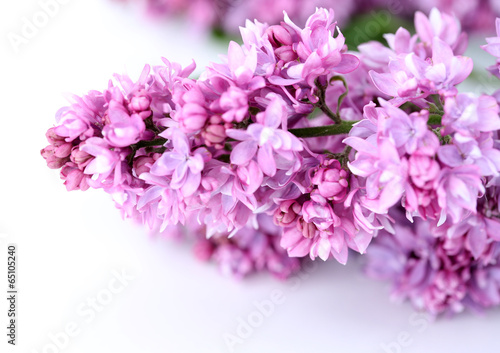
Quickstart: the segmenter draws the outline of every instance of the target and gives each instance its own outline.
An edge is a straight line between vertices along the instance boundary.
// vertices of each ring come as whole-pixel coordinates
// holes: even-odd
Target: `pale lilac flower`
[[[314,85],[314,81],[317,77],[335,72],[340,73],[347,73],[353,71],[359,64],[359,59],[353,55],[343,53],[345,41],[344,37],[338,28],[339,34],[334,39],[333,35],[336,23],[333,22],[334,15],[333,10],[317,9],[316,13],[309,17],[307,21],[304,29],[300,31],[301,39],[296,50],[299,57],[304,64],[301,70],[301,76],[312,88]],[[294,28],[295,24],[289,20],[288,16],[285,16],[285,22]],[[292,69],[297,70],[297,66]]]
[[[328,75],[334,73],[348,73],[356,69],[359,64],[359,59],[354,55],[345,53],[345,40],[341,32],[337,29],[339,33],[337,37],[333,37],[335,29],[336,22],[333,22],[334,15],[333,11],[320,8],[307,20],[305,28],[301,29],[290,20],[286,14],[285,19],[285,24],[290,28],[300,35],[299,41],[292,43],[296,53],[301,62],[290,61],[289,65],[285,67],[286,77],[281,77],[275,76],[270,78],[270,82],[277,85],[291,85],[303,81],[310,87],[315,87],[315,81],[318,77]],[[285,35],[280,37],[286,42],[290,42],[286,37],[285,32],[281,31]],[[293,59],[294,56],[288,54],[288,59]],[[277,53],[282,56],[281,52]]]
[[[369,71],[369,74],[375,87],[381,92],[393,98],[391,101],[392,105],[398,106],[408,101],[415,101],[426,96],[427,95],[419,86],[417,78],[413,75],[407,67],[404,58],[411,54],[406,55],[390,61],[388,65],[389,72],[385,73],[380,73],[373,70]]]
[[[201,171],[203,170],[205,162],[210,158],[208,151],[203,147],[191,152],[190,144],[185,134],[181,131],[174,128],[170,128],[160,136],[168,138],[172,141],[173,147],[171,151],[164,152],[160,158],[155,162],[151,168],[151,174],[159,176],[171,176],[170,186],[175,190],[179,189],[184,196],[191,196],[199,187],[201,179]]]
[[[496,31],[497,37],[492,37],[486,38],[487,44],[480,47],[490,54],[496,57],[497,61],[496,65],[489,67],[488,70],[494,75],[500,78],[500,18],[497,18],[495,23],[496,25]]]
[[[487,253],[491,244],[500,241],[500,234],[498,230],[500,223],[498,220],[486,218],[482,215],[471,215],[458,224],[450,225],[446,231],[446,239],[450,240],[445,243],[446,248],[453,252],[458,252],[463,248],[469,251],[475,260],[485,260],[489,257]]]
[[[130,115],[120,102],[113,100],[109,103],[108,114],[108,123],[103,127],[102,133],[106,142],[113,146],[120,147],[126,147],[136,143],[141,140],[146,129],[146,127],[140,115],[135,113]]]
[[[429,222],[417,220],[413,226],[405,222],[402,216],[398,216],[398,221],[395,227],[396,231],[394,235],[382,231],[374,241],[367,255],[366,273],[372,278],[390,280],[393,288],[392,293],[395,299],[409,299],[417,309],[425,310],[434,315],[445,313],[460,313],[466,308],[474,310],[500,304],[500,270],[498,266],[500,253],[498,244],[490,244],[484,252],[488,254],[481,260],[475,260],[470,252],[463,247],[455,247],[450,243],[463,244],[464,240],[463,231],[459,237],[452,240],[435,236],[437,228]]]
[[[434,154],[436,150],[432,150],[432,146],[437,148],[438,143],[437,138],[427,127],[427,124],[429,113],[425,110],[408,115],[404,111],[382,101],[385,113],[387,117],[383,126],[383,131],[385,136],[389,136],[394,140],[396,148],[403,148],[408,154],[412,154],[419,148],[426,148],[431,150],[429,154]]]
[[[436,189],[439,205],[442,209],[442,213],[440,223],[443,222],[447,215],[450,215],[453,223],[457,223],[463,220],[468,214],[477,212],[477,199],[486,191],[483,185],[479,168],[473,165],[464,165],[453,168],[443,168],[436,182]]]
[[[80,146],[80,150],[94,157],[90,163],[88,163],[84,170],[84,173],[95,176],[89,182],[90,185],[94,187],[98,187],[98,185],[115,184],[122,182],[121,164],[128,153],[117,148],[113,149],[106,141],[98,137],[87,138],[84,144]]]
[[[83,97],[79,97],[75,95],[71,96],[72,106],[61,108],[56,114],[57,125],[54,131],[60,136],[66,137],[66,141],[70,142],[78,138],[82,140],[94,136],[94,129],[91,125],[101,125],[103,122],[105,100],[103,94],[97,91],[91,91]]]
[[[354,161],[348,163],[349,168],[353,174],[367,178],[366,185],[366,196],[365,205],[368,209],[381,214],[386,213],[388,209],[397,203],[403,194],[408,174],[407,159],[401,159],[393,143],[388,139],[381,139],[381,141],[375,142],[375,138],[364,140],[358,137],[350,136],[343,141],[357,151],[356,157]]]
[[[459,133],[455,133],[453,139],[453,144],[440,146],[438,153],[440,161],[451,167],[456,167],[462,165],[470,165],[475,164],[480,168],[481,174],[485,176],[498,175],[500,170],[500,150],[493,148],[493,140],[490,133],[482,133],[477,140],[475,138],[468,136],[464,136]]]
[[[455,55],[460,55],[464,53],[467,46],[467,34],[461,31],[461,26],[458,18],[438,10],[439,9],[435,7],[430,10],[429,17],[425,16],[422,12],[418,11],[415,14],[415,19],[414,21],[417,34],[423,45],[423,49],[427,51],[427,56],[434,51],[433,41],[438,38],[449,46],[453,51]]]
[[[357,177],[354,175],[350,175],[350,191],[343,205],[345,208],[344,216],[352,220],[352,223],[360,236],[356,235],[356,237],[360,239],[356,241],[357,249],[360,253],[364,253],[369,244],[372,237],[376,236],[376,235],[380,229],[384,229],[389,232],[394,232],[391,224],[392,220],[388,217],[387,213],[379,214],[369,209],[365,206],[366,196],[366,186],[362,183],[366,182],[366,179]]]
[[[445,113],[442,119],[442,124],[444,127],[443,133],[448,134],[455,132],[459,132],[464,135],[469,134],[476,137],[480,132],[487,132],[500,129],[499,107],[494,97],[486,95],[482,95],[478,97],[468,93],[461,93],[454,97],[449,97],[445,99],[444,109]]]
[[[471,74],[473,67],[473,63],[471,58],[460,56],[455,56],[450,46],[446,43],[437,37],[434,37],[432,44],[432,60],[427,61],[412,53],[405,57],[405,64],[407,68],[418,81],[419,88],[428,93],[438,93],[444,95],[452,95],[456,94],[455,86],[465,80]]]
[[[152,185],[140,195],[136,207],[142,218],[142,222],[148,225],[152,230],[157,228],[161,232],[171,225],[184,224],[187,218],[186,205],[180,190],[175,190],[171,189],[166,181],[149,173],[142,173],[141,178]]]
[[[339,263],[346,264],[348,257],[348,248],[350,247],[359,252],[363,252],[372,236],[366,237],[364,231],[357,231],[352,223],[347,219],[328,219],[334,215],[333,211],[322,214],[318,213],[318,209],[309,204],[308,208],[314,211],[307,216],[311,222],[306,221],[303,217],[298,218],[296,227],[290,227],[285,229],[281,238],[281,246],[287,250],[289,256],[294,257],[302,257],[309,255],[312,260],[318,257],[325,261],[331,256],[335,258]],[[317,227],[324,227],[331,222],[336,222],[336,226],[331,226],[322,230]],[[319,207],[323,210],[323,205]]]
[[[306,201],[302,207],[302,214],[305,222],[314,224],[318,230],[323,231],[328,231],[330,227],[339,226],[341,222],[340,218],[335,214],[332,208],[329,204],[323,204],[317,203],[313,201]]]
[[[277,168],[277,155],[292,163],[297,157],[297,152],[302,151],[303,147],[301,142],[294,135],[284,130],[278,128],[287,117],[287,111],[285,103],[281,97],[277,95],[273,95],[268,97],[272,100],[264,112],[257,114],[257,122],[249,126],[246,131],[234,129],[230,129],[226,131],[227,135],[237,140],[244,141],[237,144],[231,153],[231,162],[237,165],[246,165],[257,153],[257,160],[262,171],[267,175],[272,177],[276,174]]]
[[[232,41],[229,45],[227,58],[227,62],[225,65],[212,63],[212,66],[214,71],[219,73],[233,81],[236,86],[244,90],[252,91],[265,87],[265,81],[263,77],[256,75],[258,60],[256,47],[252,46],[249,48],[240,45]]]
[[[385,34],[384,36],[389,46],[393,51],[396,55],[403,54],[408,54],[415,51],[416,44],[419,37],[417,34],[412,36],[408,30],[402,27],[400,27],[395,34]],[[385,53],[390,55],[384,60],[395,59],[394,54],[389,52],[386,47]],[[372,53],[372,55],[377,55],[379,58],[381,53]],[[378,43],[377,41],[373,43]]]

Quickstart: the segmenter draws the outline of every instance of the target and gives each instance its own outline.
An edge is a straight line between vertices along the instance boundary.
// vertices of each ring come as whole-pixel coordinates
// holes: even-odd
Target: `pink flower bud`
[[[312,183],[318,187],[317,192],[324,198],[337,203],[343,201],[347,193],[348,183],[347,179],[348,175],[347,171],[343,169],[338,161],[333,158],[325,163],[325,166],[320,166],[314,174],[312,178]]]
[[[58,169],[62,167],[68,160],[69,162],[69,158],[60,158],[55,155],[56,148],[54,146],[50,145],[41,150],[41,154],[42,156],[46,161],[48,167],[52,169]]]
[[[73,148],[72,143],[65,143],[63,144],[62,144],[54,150],[54,155],[59,158],[64,158],[69,157],[70,154],[72,149]]]
[[[49,128],[46,133],[46,137],[49,143],[54,146],[57,147],[61,145],[66,143],[65,138],[66,137],[60,136],[55,132],[55,128]]]
[[[75,146],[71,152],[71,156],[70,157],[71,161],[77,165],[80,170],[83,170],[90,162],[94,157],[86,152],[79,149],[80,146]]]
[[[130,101],[129,105],[128,106],[129,109],[135,112],[140,112],[144,111],[149,110],[151,102],[151,98],[148,93],[144,90],[139,90],[141,91],[136,92]]]
[[[300,217],[297,222],[297,229],[301,232],[304,237],[309,239],[313,238],[316,234],[317,232],[317,228],[315,224],[306,222],[303,218],[304,217]]]
[[[221,144],[226,138],[225,129],[223,125],[209,125],[202,133],[202,137],[204,138],[207,145],[208,146],[214,146],[217,148],[218,146],[223,147]]]
[[[137,176],[139,176],[143,173],[149,173],[152,165],[155,161],[155,159],[150,156],[138,156],[140,157],[135,158],[133,163],[133,167],[135,171]]]
[[[193,103],[188,103],[183,106],[181,111],[177,114],[177,118],[180,124],[181,129],[185,132],[189,133],[191,132],[195,132],[203,128],[207,120],[207,113],[205,109],[201,106],[197,104]]]
[[[280,204],[277,210],[275,211],[273,219],[275,224],[280,226],[285,227],[292,225],[297,219],[302,207],[294,200],[286,200]]]
[[[413,183],[418,187],[424,189],[429,189],[433,188],[434,181],[437,179],[440,171],[440,167],[438,162],[435,159],[428,156],[417,154],[415,154],[409,157],[409,174]]]
[[[78,169],[74,163],[68,162],[61,170],[61,179],[65,180],[64,183],[68,191],[76,190],[80,190],[84,191],[88,189],[89,187],[87,180],[90,176],[85,175],[82,170]]]
[[[274,47],[280,47],[284,45],[291,46],[293,43],[293,38],[290,32],[293,29],[289,29],[289,26],[285,24],[281,25],[274,25],[269,27],[266,31],[269,40]]]
[[[275,50],[275,55],[281,60],[285,62],[290,62],[296,60],[298,56],[291,46],[284,46],[280,47]]]
[[[227,91],[222,94],[219,101],[220,108],[225,111],[222,117],[225,122],[232,122],[234,121],[239,122],[243,121],[246,117],[248,112],[248,98],[247,93],[243,90],[237,87],[230,87]]]

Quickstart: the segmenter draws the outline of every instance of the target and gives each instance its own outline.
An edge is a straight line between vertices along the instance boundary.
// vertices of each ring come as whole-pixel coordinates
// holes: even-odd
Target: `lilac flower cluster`
[[[388,11],[393,15],[411,20],[416,11],[428,12],[435,7],[446,13],[453,13],[460,21],[466,30],[483,32],[492,30],[492,24],[496,16],[500,16],[500,4],[494,0],[470,0],[466,1],[432,0],[415,1],[411,0],[357,0],[340,2],[331,0],[283,0],[271,2],[263,0],[240,1],[202,0],[191,1],[181,0],[134,0],[140,4],[149,15],[160,18],[185,15],[192,24],[200,28],[221,28],[230,33],[236,34],[238,26],[242,25],[247,18],[269,23],[275,23],[280,21],[284,10],[298,24],[304,24],[309,14],[317,7],[333,8],[336,14],[337,20],[344,25],[348,23],[351,18],[363,13],[368,14],[374,11]],[[124,2],[132,0],[118,0]]]
[[[448,314],[462,312],[466,307],[475,311],[499,305],[500,301],[500,245],[499,241],[489,242],[479,258],[469,248],[467,239],[474,230],[475,224],[460,229],[456,228],[447,234],[433,223],[428,221],[417,220],[412,224],[404,218],[404,214],[396,211],[397,222],[395,226],[395,234],[390,234],[384,231],[380,233],[367,255],[366,273],[373,278],[390,280],[393,285],[392,296],[397,299],[410,299],[416,308],[427,311],[435,315],[444,313]]]
[[[361,44],[358,52],[349,52],[332,10],[318,8],[300,28],[286,16],[278,26],[248,21],[241,31],[243,44],[231,43],[222,63],[211,63],[197,80],[190,78],[195,63],[185,68],[164,59],[164,66],[145,67],[137,83],[118,74],[104,92],[92,91],[56,113],[57,124],[46,132],[50,145],[41,151],[50,168],[59,169],[68,190],[99,188],[110,194],[124,217],[136,219],[155,231],[169,232],[182,223],[195,243],[196,257],[217,262],[222,272],[240,277],[263,270],[285,279],[300,268],[302,257],[333,259],[345,265],[350,251],[370,254],[367,271],[379,278],[392,278],[397,296],[410,298],[414,304],[435,314],[464,307],[487,307],[500,304],[500,290],[497,263],[500,238],[500,121],[498,95],[459,93],[457,86],[472,72],[472,59],[462,55],[468,43],[457,19],[434,8],[428,17],[417,11],[414,36],[404,28],[385,36],[389,47],[375,41]],[[489,38],[485,50],[496,56],[499,38]]]

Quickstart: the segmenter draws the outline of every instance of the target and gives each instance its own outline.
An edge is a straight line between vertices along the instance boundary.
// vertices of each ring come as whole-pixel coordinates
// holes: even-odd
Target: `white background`
[[[384,344],[389,352],[499,352],[500,309],[495,309],[482,316],[464,314],[451,319],[443,318],[431,323],[426,316],[418,317],[408,303],[397,304],[390,301],[388,286],[368,279],[361,274],[359,258],[351,258],[347,267],[332,263],[318,263],[316,267],[289,282],[280,282],[266,275],[252,277],[242,282],[223,277],[214,266],[200,263],[192,256],[190,247],[161,236],[151,235],[143,228],[122,219],[105,193],[94,190],[67,193],[56,171],[48,169],[40,155],[40,149],[46,145],[45,132],[54,122],[54,113],[66,103],[62,93],[69,92],[81,95],[91,89],[103,90],[113,72],[128,73],[136,80],[145,63],[159,64],[161,55],[187,66],[194,57],[201,68],[226,50],[224,44],[210,42],[206,35],[189,30],[189,24],[178,22],[169,24],[147,21],[139,12],[105,0],[70,0],[26,43],[19,44],[17,53],[7,38],[9,33],[21,34],[24,17],[32,19],[41,9],[37,1],[2,1],[0,7],[1,38],[0,59],[0,234],[0,352],[231,352],[225,341],[229,333],[236,336],[242,320],[259,320],[255,304],[271,300],[273,291],[280,291],[282,299],[265,318],[242,339],[232,346],[236,352],[269,352],[282,353],[384,352]],[[6,244],[12,242],[18,246],[18,346],[7,345]],[[87,306],[87,299],[98,296],[110,302],[96,311]],[[115,280],[115,273],[124,271],[134,277],[121,286]],[[110,299],[105,294],[110,284],[119,289]],[[68,326],[77,332],[67,339],[62,333]],[[399,337],[406,346],[395,345]],[[60,344],[54,347],[51,337]]]

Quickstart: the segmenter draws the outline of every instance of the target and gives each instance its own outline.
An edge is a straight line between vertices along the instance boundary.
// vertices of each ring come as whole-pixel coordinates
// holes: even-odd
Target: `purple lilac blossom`
[[[458,313],[466,309],[479,310],[500,304],[500,243],[495,242],[484,243],[480,258],[474,256],[474,249],[466,245],[471,234],[477,227],[476,223],[466,228],[462,227],[448,230],[454,233],[452,237],[444,236],[435,236],[441,232],[436,230],[436,225],[430,221],[419,220],[412,224],[405,220],[401,213],[395,227],[395,234],[390,234],[382,230],[368,251],[365,272],[372,278],[391,281],[392,287],[392,298],[410,300],[417,310],[425,310],[434,315],[445,313]]]
[[[368,253],[371,257],[370,274],[393,279],[397,296],[410,298],[414,304],[435,314],[449,311],[456,312],[467,306],[487,307],[499,304],[497,266],[500,217],[500,124],[498,94],[458,93],[456,86],[471,73],[472,59],[461,56],[467,44],[459,22],[453,17],[434,8],[428,17],[422,13],[415,14],[416,35],[403,28],[385,36],[389,47],[373,41],[359,46],[359,52],[349,51],[331,9],[318,8],[300,27],[287,16],[277,26],[249,20],[241,30],[243,45],[232,41],[221,63],[211,63],[198,79],[189,78],[195,63],[184,68],[163,58],[163,66],[145,67],[137,82],[117,74],[104,91],[91,91],[82,97],[72,96],[71,106],[60,109],[56,116],[57,124],[46,132],[49,145],[40,151],[49,168],[59,169],[67,190],[101,188],[110,195],[124,217],[142,222],[155,232],[180,234],[180,224],[195,240],[196,257],[217,262],[222,272],[239,278],[264,269],[282,279],[294,274],[305,256],[347,263],[349,252]],[[496,39],[489,39],[485,50],[493,53]]]

